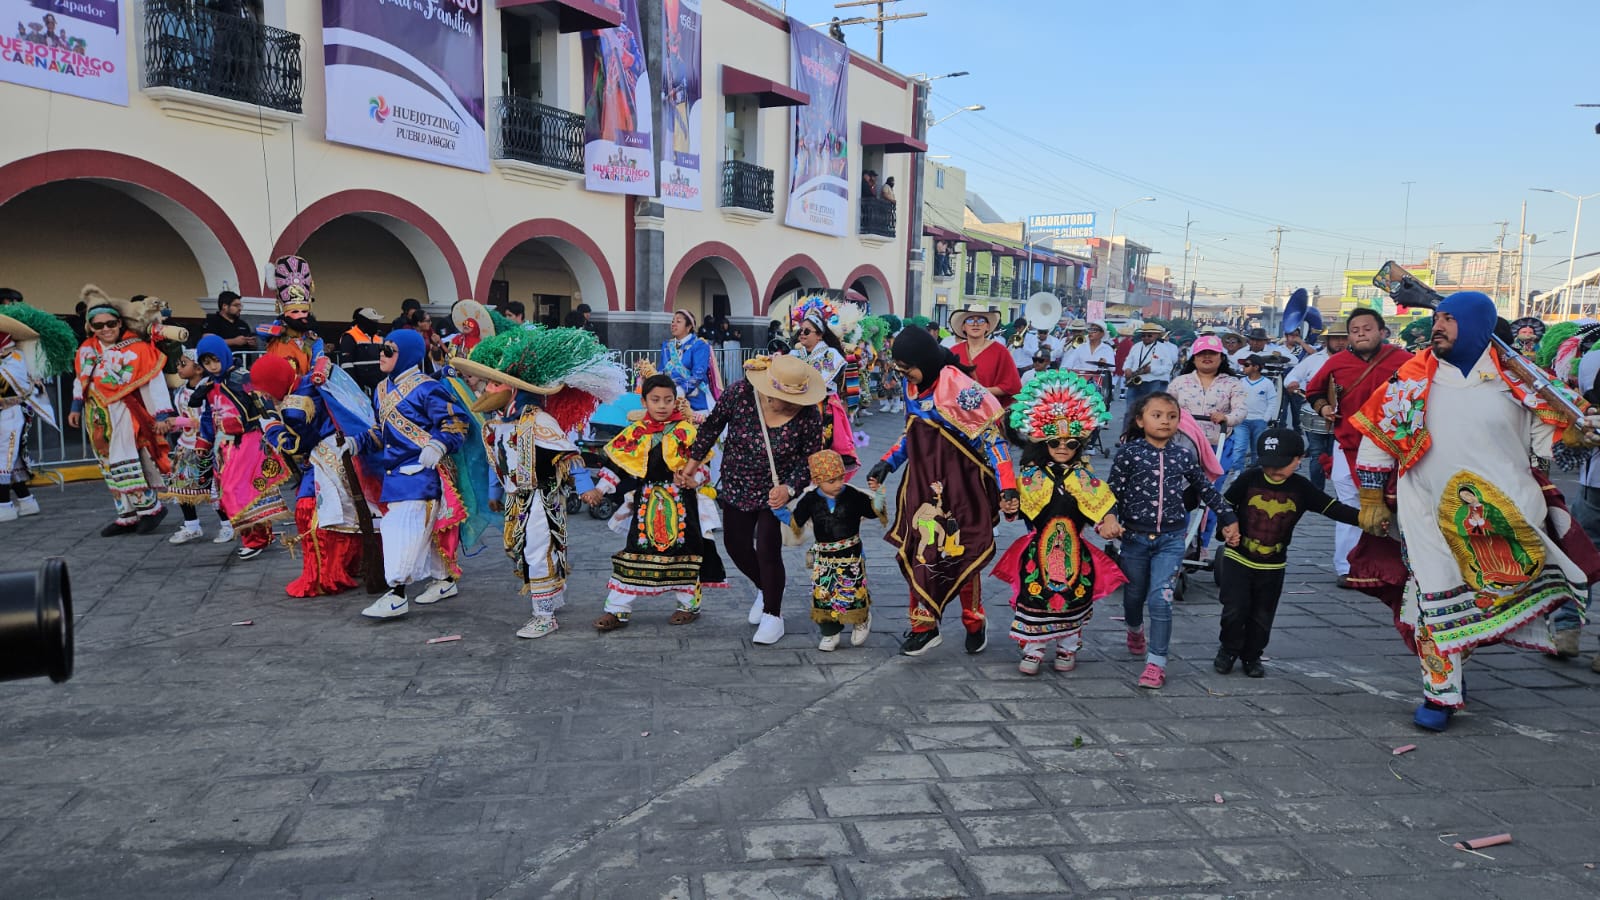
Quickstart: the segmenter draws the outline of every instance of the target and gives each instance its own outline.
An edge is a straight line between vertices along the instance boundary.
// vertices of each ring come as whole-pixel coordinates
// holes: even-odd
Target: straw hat
[[[968,306],[952,312],[948,320],[948,328],[953,332],[963,334],[963,323],[966,318],[976,316],[983,316],[989,320],[991,332],[998,327],[1001,316],[1000,312],[988,308]]]
[[[471,299],[461,299],[451,307],[451,320],[458,331],[465,333],[470,331],[467,322],[471,321],[477,323],[477,336],[480,340],[495,336],[494,324],[488,310],[483,304]]]
[[[1136,331],[1140,334],[1152,333],[1163,336],[1166,332],[1162,326],[1154,322],[1144,322]]]
[[[1338,319],[1329,323],[1322,332],[1323,339],[1333,336],[1348,336],[1348,330],[1347,323],[1342,319]]]
[[[820,372],[810,365],[792,356],[782,355],[769,358],[756,357],[745,364],[745,375],[756,392],[765,396],[802,406],[817,404],[826,396],[827,389]]]
[[[450,361],[450,366],[462,375],[481,378],[485,380],[532,393],[549,396],[561,391],[563,385],[543,387],[534,385],[528,382],[463,356],[459,356]]]
[[[0,332],[8,335],[15,341],[19,342],[39,339],[40,335],[35,329],[10,316],[0,314]]]

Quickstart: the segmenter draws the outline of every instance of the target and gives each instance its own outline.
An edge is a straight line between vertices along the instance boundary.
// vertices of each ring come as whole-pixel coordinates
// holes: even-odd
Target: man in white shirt
[[[1290,350],[1281,344],[1271,342],[1270,335],[1263,329],[1258,327],[1251,329],[1245,336],[1248,343],[1248,350],[1242,356],[1255,355],[1262,357],[1264,365],[1272,365],[1276,362],[1271,357],[1282,357],[1284,362],[1295,359]]]
[[[1299,428],[1299,409],[1305,402],[1304,389],[1328,361],[1331,355],[1344,351],[1349,346],[1345,322],[1340,319],[1329,326],[1323,336],[1323,346],[1298,364],[1285,376],[1284,389],[1290,400],[1292,419],[1289,427]],[[1320,490],[1324,488],[1326,479],[1320,460],[1322,455],[1332,453],[1332,432],[1306,431],[1307,456],[1311,463],[1309,477],[1313,484]]]
[[[1062,362],[1068,341],[1065,335],[1067,319],[1063,319],[1059,322],[1057,327],[1050,332],[1043,341],[1044,345],[1050,350],[1053,363],[1058,364]]]
[[[1178,353],[1176,346],[1164,340],[1165,330],[1154,322],[1146,322],[1137,331],[1138,340],[1129,351],[1123,365],[1127,380],[1127,399],[1130,418],[1135,402],[1149,394],[1165,390],[1177,365]]]
[[[1589,537],[1600,546],[1600,450],[1589,449],[1578,471],[1579,489],[1567,495],[1570,513]],[[1549,614],[1548,621],[1557,657],[1565,659],[1578,656],[1580,652],[1582,614],[1569,603]],[[1581,357],[1578,368],[1578,388],[1591,403],[1600,398],[1600,393],[1595,390],[1596,377],[1600,377],[1600,345]],[[1591,661],[1591,670],[1600,674],[1600,653]],[[1594,593],[1592,589],[1590,595],[1592,604]]]
[[[1111,385],[1110,380],[1115,364],[1115,349],[1110,342],[1105,340],[1106,330],[1102,322],[1092,322],[1087,325],[1087,340],[1067,350],[1061,368],[1069,370],[1098,373],[1101,377],[1093,379],[1109,406]]]

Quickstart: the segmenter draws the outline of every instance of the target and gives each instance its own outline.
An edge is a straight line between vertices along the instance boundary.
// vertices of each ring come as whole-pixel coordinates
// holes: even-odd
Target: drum
[[[1333,434],[1333,424],[1308,405],[1302,408],[1299,418],[1300,429],[1308,434]]]
[[[1105,403],[1109,406],[1111,402],[1110,391],[1110,370],[1102,369],[1087,370],[1083,369],[1069,370],[1083,378],[1098,389]]]

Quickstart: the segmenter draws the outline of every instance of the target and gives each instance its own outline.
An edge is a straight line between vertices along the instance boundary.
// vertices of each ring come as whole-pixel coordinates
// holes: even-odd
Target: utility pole
[[[1271,302],[1275,310],[1278,296],[1279,259],[1281,246],[1281,235],[1288,230],[1281,226],[1277,226],[1273,230],[1276,235],[1273,251],[1273,262]]]
[[[1503,284],[1504,241],[1509,224],[1508,220],[1497,222],[1501,227],[1497,242],[1497,265],[1494,291],[1496,302],[1498,307]]]
[[[834,9],[842,9],[865,6],[876,6],[877,16],[860,16],[836,21],[838,25],[875,24],[877,42],[876,60],[881,64],[884,59],[884,22],[923,17],[928,13],[922,12],[888,15],[885,11],[886,4],[896,2],[900,0],[848,0],[848,2],[839,2],[834,4]],[[834,23],[820,23],[810,27],[818,27]]]
[[[1524,310],[1525,299],[1524,286],[1526,267],[1526,256],[1525,249],[1527,237],[1526,230],[1526,200],[1522,202],[1521,219],[1519,226],[1519,241],[1517,253],[1516,290],[1516,312],[1519,317],[1527,314]]]
[[[1188,265],[1190,249],[1189,233],[1193,221],[1187,210],[1184,238],[1184,251],[1183,276],[1180,282],[1180,287],[1189,283],[1188,272]],[[1193,291],[1191,295],[1189,307],[1189,317],[1193,322]]]
[[[1411,186],[1416,182],[1412,181],[1405,181],[1406,192],[1404,214],[1403,234],[1402,247],[1400,261],[1402,265],[1409,265],[1410,262],[1407,256],[1408,234],[1409,228],[1409,201],[1411,190]]]

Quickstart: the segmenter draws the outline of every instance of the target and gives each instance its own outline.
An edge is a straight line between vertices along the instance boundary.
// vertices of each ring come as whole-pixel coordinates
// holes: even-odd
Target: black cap
[[[1256,327],[1250,329],[1246,335],[1247,340],[1270,340],[1270,335],[1262,328]]]
[[[1287,465],[1305,453],[1305,444],[1298,432],[1285,428],[1273,428],[1267,430],[1257,439],[1255,448],[1258,461],[1261,466],[1277,468]]]

